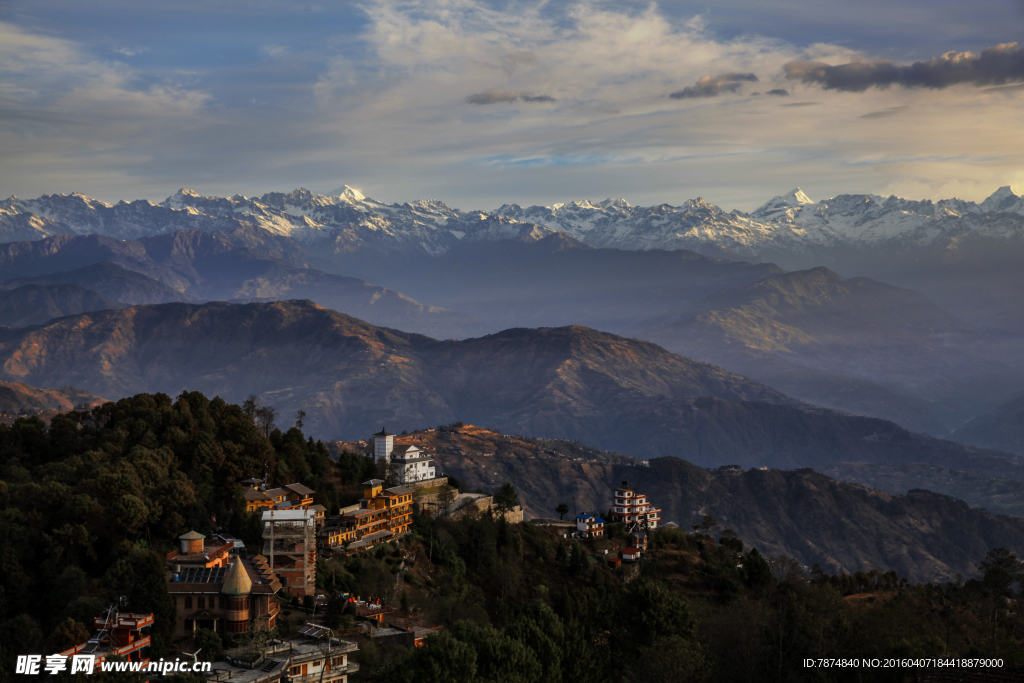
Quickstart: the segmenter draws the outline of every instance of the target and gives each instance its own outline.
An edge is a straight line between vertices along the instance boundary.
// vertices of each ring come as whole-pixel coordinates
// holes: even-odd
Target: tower
[[[378,462],[382,461],[386,464],[390,464],[391,453],[394,447],[394,434],[389,433],[382,427],[381,432],[373,435],[374,451],[375,458]]]
[[[250,619],[250,596],[252,589],[252,582],[242,565],[242,561],[239,557],[230,566],[224,579],[221,592],[226,602],[226,608],[224,615],[226,632],[237,634],[247,632]]]

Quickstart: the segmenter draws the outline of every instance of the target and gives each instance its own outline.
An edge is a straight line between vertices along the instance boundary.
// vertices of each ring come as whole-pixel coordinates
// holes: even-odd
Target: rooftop
[[[385,428],[383,426],[381,431],[373,435],[373,436],[378,437],[376,436],[384,437],[391,436],[395,436],[394,434],[387,432]]]

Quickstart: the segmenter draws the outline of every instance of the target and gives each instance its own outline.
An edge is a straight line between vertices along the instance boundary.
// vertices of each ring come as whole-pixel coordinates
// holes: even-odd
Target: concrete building
[[[87,673],[98,672],[102,663],[107,657],[114,656],[128,662],[140,662],[144,665],[149,663],[148,654],[142,652],[151,644],[151,636],[141,634],[141,629],[151,626],[155,616],[151,613],[127,613],[111,610],[108,614],[94,618],[93,627],[98,630],[89,640],[58,654],[69,659],[79,655],[92,655],[94,659],[94,670]]]
[[[394,446],[395,435],[383,430],[372,436],[373,452],[376,462],[384,464],[390,480],[401,485],[424,481],[436,478],[436,470],[432,458],[428,456],[415,445],[404,445]]]
[[[300,595],[315,595],[316,539],[316,511],[304,509],[284,510],[269,509],[262,513],[264,546],[263,554],[267,559],[271,571],[278,576],[283,586],[293,593]]]
[[[235,634],[247,632],[254,621],[262,628],[273,629],[279,609],[275,595],[282,585],[274,575],[264,557],[244,558],[233,554],[227,567],[207,567],[195,564],[179,564],[169,563],[170,571],[168,590],[175,603],[177,615],[175,637],[191,636],[199,629],[204,628],[221,634]]]
[[[222,540],[218,537],[214,537],[210,543],[206,543],[206,537],[195,531],[191,531],[179,537],[179,548],[166,555],[165,560],[169,565],[188,566],[198,566],[208,568],[219,568],[228,566],[230,554],[236,545],[234,540]]]
[[[246,512],[254,512],[264,509],[307,509],[313,505],[315,491],[298,482],[271,489],[267,489],[264,479],[248,479],[243,482],[247,487],[243,494],[246,504]]]
[[[436,479],[436,469],[431,458],[414,445],[400,445],[393,448],[391,452],[391,475],[396,483],[403,485],[432,479]]]
[[[336,551],[342,549],[353,551],[395,538],[405,533],[411,525],[413,489],[401,486],[384,489],[384,480],[372,479],[362,483],[364,496],[359,500],[359,508],[328,518],[317,532],[318,547],[322,550]]]
[[[300,631],[300,638],[287,641],[275,640],[270,642],[263,657],[251,662],[236,656],[238,651],[226,651],[226,661],[213,663],[213,668],[206,680],[221,683],[348,683],[348,676],[359,670],[359,664],[349,661],[349,656],[359,649],[356,644],[333,636],[323,627],[310,623]]]
[[[577,525],[577,532],[581,534],[585,538],[599,538],[604,536],[604,527],[605,521],[598,516],[581,513],[576,517]]]
[[[613,503],[610,514],[612,521],[624,523],[629,530],[651,530],[656,529],[660,520],[661,509],[653,508],[646,495],[638,493],[628,486],[628,481],[622,481],[622,486],[614,490]]]

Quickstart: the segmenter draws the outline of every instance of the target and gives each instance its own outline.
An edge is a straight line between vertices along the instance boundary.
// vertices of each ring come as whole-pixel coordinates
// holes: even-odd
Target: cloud
[[[470,104],[481,105],[487,105],[502,102],[512,102],[518,99],[519,95],[516,91],[509,91],[501,89],[490,89],[480,93],[470,95],[466,97],[466,102]]]
[[[529,92],[525,92],[519,93],[513,90],[492,89],[483,92],[470,95],[465,98],[467,103],[478,105],[486,105],[504,102],[513,102],[517,100],[529,103],[548,103],[557,101],[555,98],[548,95],[535,95]]]
[[[797,102],[793,103],[790,103],[778,105],[779,106],[788,108],[801,107],[815,106],[823,104],[820,102]]]
[[[789,96],[790,93],[785,89],[778,88],[770,90],[765,93],[766,95],[779,96]]]
[[[787,77],[807,83],[818,84],[824,88],[850,92],[861,92],[873,87],[884,89],[894,85],[906,88],[922,88],[940,89],[963,83],[978,85],[996,85],[1024,80],[1024,47],[1018,48],[1016,43],[1004,43],[983,50],[979,55],[969,52],[949,52],[925,62],[916,62],[908,66],[900,66],[884,60],[855,61],[834,66],[820,61],[793,61],[784,66]]]
[[[758,82],[758,77],[752,73],[723,73],[715,76],[707,75],[700,78],[694,86],[688,86],[682,90],[671,93],[669,97],[675,99],[697,98],[704,97],[713,97],[725,92],[732,93],[738,91],[743,82]]]
[[[890,117],[904,112],[909,108],[906,106],[896,106],[881,110],[872,112],[860,116],[857,118],[866,119],[877,119]]]
[[[126,56],[133,56],[150,51],[145,47],[131,47],[123,46],[119,47],[113,48],[113,52]]]

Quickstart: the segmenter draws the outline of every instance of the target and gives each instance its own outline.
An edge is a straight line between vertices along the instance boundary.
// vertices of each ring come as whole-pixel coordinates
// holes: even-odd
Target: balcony
[[[323,673],[322,679],[320,672],[309,674],[305,676],[289,676],[287,679],[288,683],[320,683],[321,680],[325,683],[335,680],[345,675],[353,674],[359,671],[359,664],[350,662],[347,666],[332,668]]]

